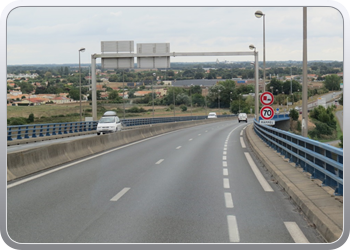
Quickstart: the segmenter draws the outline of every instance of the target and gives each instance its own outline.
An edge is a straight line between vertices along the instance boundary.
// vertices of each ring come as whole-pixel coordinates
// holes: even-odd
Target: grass
[[[71,122],[80,121],[80,107],[79,103],[71,103],[69,104],[52,105],[24,106],[7,106],[7,118],[16,117],[22,117],[27,118],[33,112],[35,119],[34,123],[52,123]],[[101,103],[97,105],[97,118],[100,118],[106,110],[112,110],[117,111],[117,115],[121,118],[124,118],[123,104],[107,103]],[[152,110],[153,106],[139,105],[134,105],[126,104],[125,107],[127,109],[133,106],[143,107],[147,111],[142,113],[125,113],[125,118],[131,118],[135,117],[140,118],[152,118],[153,114]],[[207,109],[200,107],[192,107],[192,116],[201,116],[206,115],[210,112],[216,112],[217,114],[230,113],[229,109]],[[168,106],[154,106],[154,117],[171,117],[174,115],[174,111],[170,110]],[[82,117],[92,117],[91,107],[90,103],[82,102]],[[190,106],[184,113],[178,106],[175,109],[175,116],[191,116],[191,110]]]

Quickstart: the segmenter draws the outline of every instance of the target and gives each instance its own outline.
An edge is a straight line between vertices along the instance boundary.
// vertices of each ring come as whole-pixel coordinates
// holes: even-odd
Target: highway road
[[[117,148],[64,166],[57,171],[44,172],[29,181],[15,182],[8,185],[7,221],[8,233],[13,240],[20,243],[295,243],[324,243],[323,239],[298,210],[289,198],[271,178],[268,173],[255,158],[244,138],[245,123],[239,123],[235,120],[207,124],[175,131]]]

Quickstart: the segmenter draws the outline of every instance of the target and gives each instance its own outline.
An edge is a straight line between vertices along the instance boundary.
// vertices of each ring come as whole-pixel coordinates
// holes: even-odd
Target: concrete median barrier
[[[110,134],[103,135],[86,138],[77,138],[76,140],[68,142],[60,142],[44,147],[38,147],[17,152],[12,152],[7,154],[7,181],[11,181],[37,172],[41,171],[79,159],[88,156],[143,139],[168,132],[184,128],[231,119],[232,120],[234,118],[222,118],[218,119],[207,119],[203,120],[179,122],[162,124],[157,124]]]

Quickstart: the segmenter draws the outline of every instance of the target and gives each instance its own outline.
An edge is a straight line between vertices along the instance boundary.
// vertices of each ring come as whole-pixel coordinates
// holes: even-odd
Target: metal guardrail
[[[81,122],[59,123],[35,124],[20,125],[14,126],[7,126],[7,141],[26,139],[33,138],[64,134],[72,134],[87,131],[92,131],[96,130],[97,125],[99,121],[89,121],[87,122]],[[125,128],[133,126],[137,126],[154,124],[163,123],[176,122],[207,119],[207,116],[179,116],[177,117],[146,118],[126,119],[121,119],[121,122]],[[218,118],[233,117],[237,115],[219,115]]]
[[[7,140],[11,142],[14,138],[19,140],[22,139],[34,138],[47,136],[65,134],[70,134],[87,131],[96,130],[97,122],[95,121],[91,121],[87,122],[81,122],[59,123],[35,124],[20,125],[14,126],[7,126]]]
[[[335,189],[335,195],[343,195],[343,150],[335,147],[288,132],[271,127],[267,125],[263,125],[254,120],[254,129],[258,136],[270,146],[276,150],[298,166],[302,167],[303,171],[311,173],[311,178],[316,178],[321,180],[323,185],[329,186]]]

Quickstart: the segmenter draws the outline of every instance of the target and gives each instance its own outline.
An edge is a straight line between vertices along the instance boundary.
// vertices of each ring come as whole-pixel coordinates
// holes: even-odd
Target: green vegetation
[[[322,106],[318,106],[311,111],[309,115],[311,120],[312,118],[314,122],[316,127],[312,130],[309,131],[309,136],[314,139],[336,139],[337,137],[337,123],[335,118],[334,111],[335,107],[328,107],[327,109]]]

